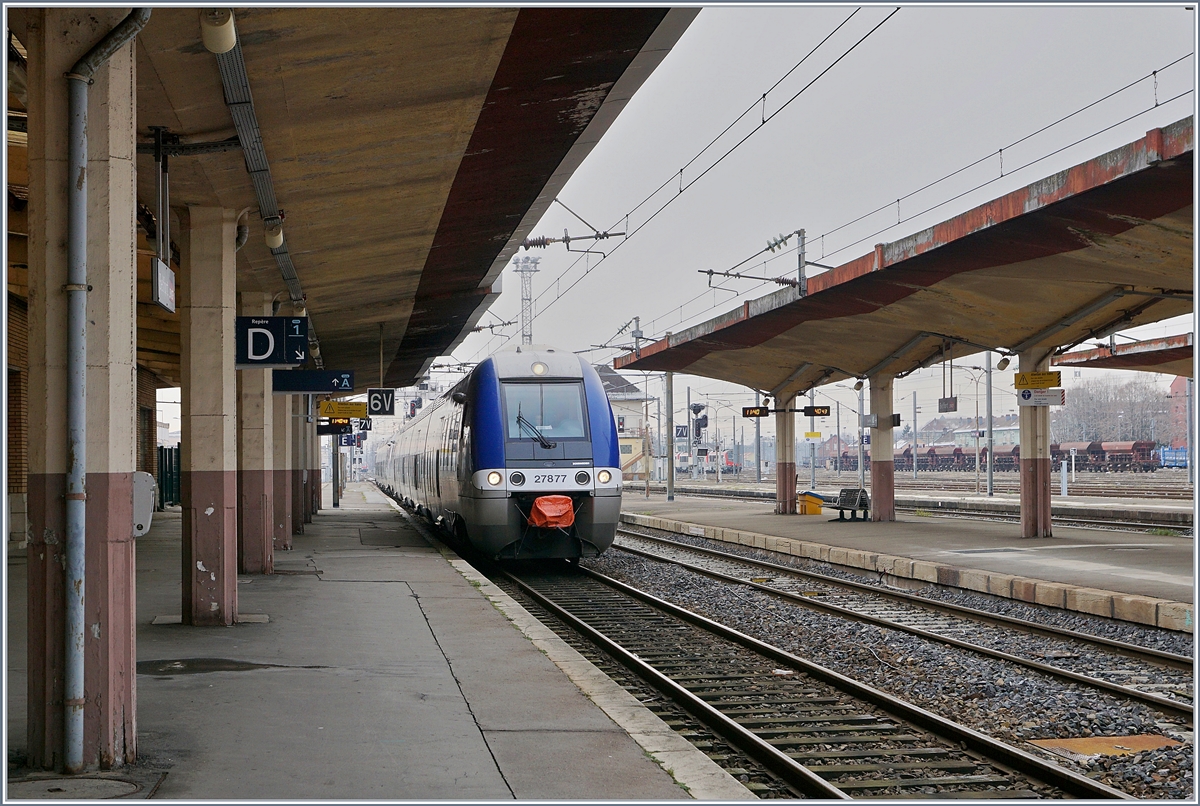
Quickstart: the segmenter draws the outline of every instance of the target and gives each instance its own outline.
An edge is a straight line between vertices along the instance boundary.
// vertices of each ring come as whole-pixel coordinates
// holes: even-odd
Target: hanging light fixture
[[[215,54],[223,54],[233,49],[237,41],[237,37],[232,9],[224,8],[211,8],[200,10],[200,24],[203,44],[208,51]]]

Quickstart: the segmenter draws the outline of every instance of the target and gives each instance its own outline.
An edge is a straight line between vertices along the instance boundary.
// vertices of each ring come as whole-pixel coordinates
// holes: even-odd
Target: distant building
[[[1019,444],[1019,425],[1008,425],[998,426],[993,424],[993,442],[995,446]],[[973,449],[975,444],[975,429],[970,427],[955,429],[953,433],[953,441],[956,446]],[[986,427],[981,427],[979,441],[981,448],[986,446]]]
[[[599,375],[612,408],[617,429],[622,473],[626,479],[644,479],[645,464],[644,453],[644,437],[648,437],[651,444],[651,454],[655,454],[656,435],[653,430],[647,431],[648,425],[645,419],[645,407],[656,400],[608,365],[593,365]]]
[[[1178,375],[1171,384],[1169,393],[1171,430],[1170,447],[1175,448],[1186,448],[1187,440],[1188,378]]]

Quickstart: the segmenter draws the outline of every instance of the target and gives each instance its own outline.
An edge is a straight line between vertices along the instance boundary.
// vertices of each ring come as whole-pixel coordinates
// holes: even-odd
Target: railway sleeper
[[[857,774],[869,772],[889,772],[905,770],[938,770],[960,772],[969,772],[979,770],[981,765],[969,759],[964,760],[935,762],[931,761],[921,762],[899,762],[891,763],[822,765],[806,764],[807,769],[826,777],[848,774]]]
[[[965,790],[927,793],[921,792],[900,792],[889,794],[856,794],[855,800],[881,799],[898,800],[904,799],[921,800],[939,800],[968,799],[973,800],[996,799],[1012,800],[1021,799],[1037,799],[1041,797],[1034,791],[1027,789],[1010,789],[1006,790]]]
[[[857,710],[853,704],[848,703],[837,706],[823,706],[779,708],[777,703],[747,703],[741,706],[724,701],[710,703],[728,715],[746,718],[768,718],[777,717],[792,718],[807,722],[832,721],[875,721],[878,716],[845,712]]]
[[[891,743],[927,741],[929,737],[910,734],[900,734],[883,737],[877,735],[860,735],[843,734],[831,736],[805,737],[792,736],[787,738],[764,739],[768,743],[777,747],[812,745],[826,745],[860,743],[858,744],[877,743],[885,740]]]
[[[953,776],[926,778],[899,778],[840,781],[833,781],[834,785],[843,790],[902,788],[986,785],[1005,784],[1011,781],[1010,777],[988,774],[981,775]]]
[[[923,757],[948,756],[953,752],[960,752],[938,747],[929,748],[891,748],[885,749],[822,751],[802,753],[789,753],[789,756],[798,761],[832,759],[874,758],[893,756],[906,757]]]
[[[743,726],[802,725],[824,725],[813,730],[824,730],[839,726],[858,729],[868,725],[872,729],[879,729],[877,717],[870,715],[831,715],[807,717],[784,715],[743,716],[743,712],[722,710],[725,714]]]
[[[734,708],[742,706],[752,706],[756,708],[764,708],[787,705],[802,706],[793,708],[790,711],[798,713],[854,710],[855,705],[842,702],[835,698],[806,698],[798,697],[774,700],[768,700],[759,698],[735,700],[713,700],[709,703],[715,706]]]
[[[863,724],[859,725],[839,723],[808,727],[774,728],[761,727],[755,728],[754,733],[761,736],[796,734],[822,733],[834,730],[842,730],[865,733],[870,732],[876,734],[872,737],[876,742],[881,740],[879,734],[901,729],[894,723]],[[786,724],[786,720],[778,720],[768,724]],[[827,742],[831,743],[836,740],[829,738]]]

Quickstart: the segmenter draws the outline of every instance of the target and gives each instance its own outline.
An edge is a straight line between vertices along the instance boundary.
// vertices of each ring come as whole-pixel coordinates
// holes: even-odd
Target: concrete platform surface
[[[1016,522],[901,514],[895,523],[836,522],[837,512],[826,509],[823,515],[775,516],[772,502],[726,500],[678,495],[673,503],[654,493],[648,498],[626,492],[623,502],[623,519],[630,523],[666,528],[897,576],[952,585],[1013,598],[1192,632],[1194,592],[1193,538],[1099,529],[1058,528],[1051,539],[1022,539]]]
[[[179,624],[180,516],[162,512],[137,546],[138,774],[161,771],[155,797],[180,799],[365,800],[658,799],[751,797],[749,792],[578,655],[571,656],[547,629],[535,642],[527,633],[536,623],[510,599],[503,613],[493,602],[504,596],[467,566],[426,541],[372,485],[350,485],[339,509],[323,509],[296,539],[294,551],[276,553],[276,575],[238,577],[239,614],[248,618],[230,627],[194,628]],[[10,560],[8,734],[10,754],[21,754],[25,739],[24,563]],[[619,723],[596,703],[608,702]],[[563,674],[568,664],[581,685]]]
[[[1052,518],[1091,520],[1098,519],[1113,519],[1175,527],[1189,527],[1193,525],[1194,500],[1190,498],[1108,497],[1080,495],[1064,496],[1052,494]],[[1020,512],[1020,496],[1012,493],[997,493],[992,496],[980,493],[931,489],[917,490],[900,487],[894,492],[897,506],[906,508],[965,509],[1015,515]],[[773,483],[757,483],[737,480],[718,483],[711,479],[698,480],[678,479],[674,490],[681,495],[701,490],[704,495],[720,495],[738,497],[755,497],[774,500],[775,488]],[[835,480],[824,478],[815,490],[828,500],[836,499],[839,489]],[[644,487],[633,481],[624,488],[626,497],[644,495]],[[665,485],[651,482],[651,493],[665,494]],[[840,486],[857,487],[857,480],[847,476]],[[801,491],[806,489],[807,479],[802,477],[799,481]]]

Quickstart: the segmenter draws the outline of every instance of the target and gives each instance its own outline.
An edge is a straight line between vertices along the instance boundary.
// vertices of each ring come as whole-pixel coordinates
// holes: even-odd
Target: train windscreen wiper
[[[548,441],[541,433],[528,419],[524,418],[519,406],[516,421],[519,427],[523,428],[535,438],[544,449],[552,449],[556,447],[556,443]]]

